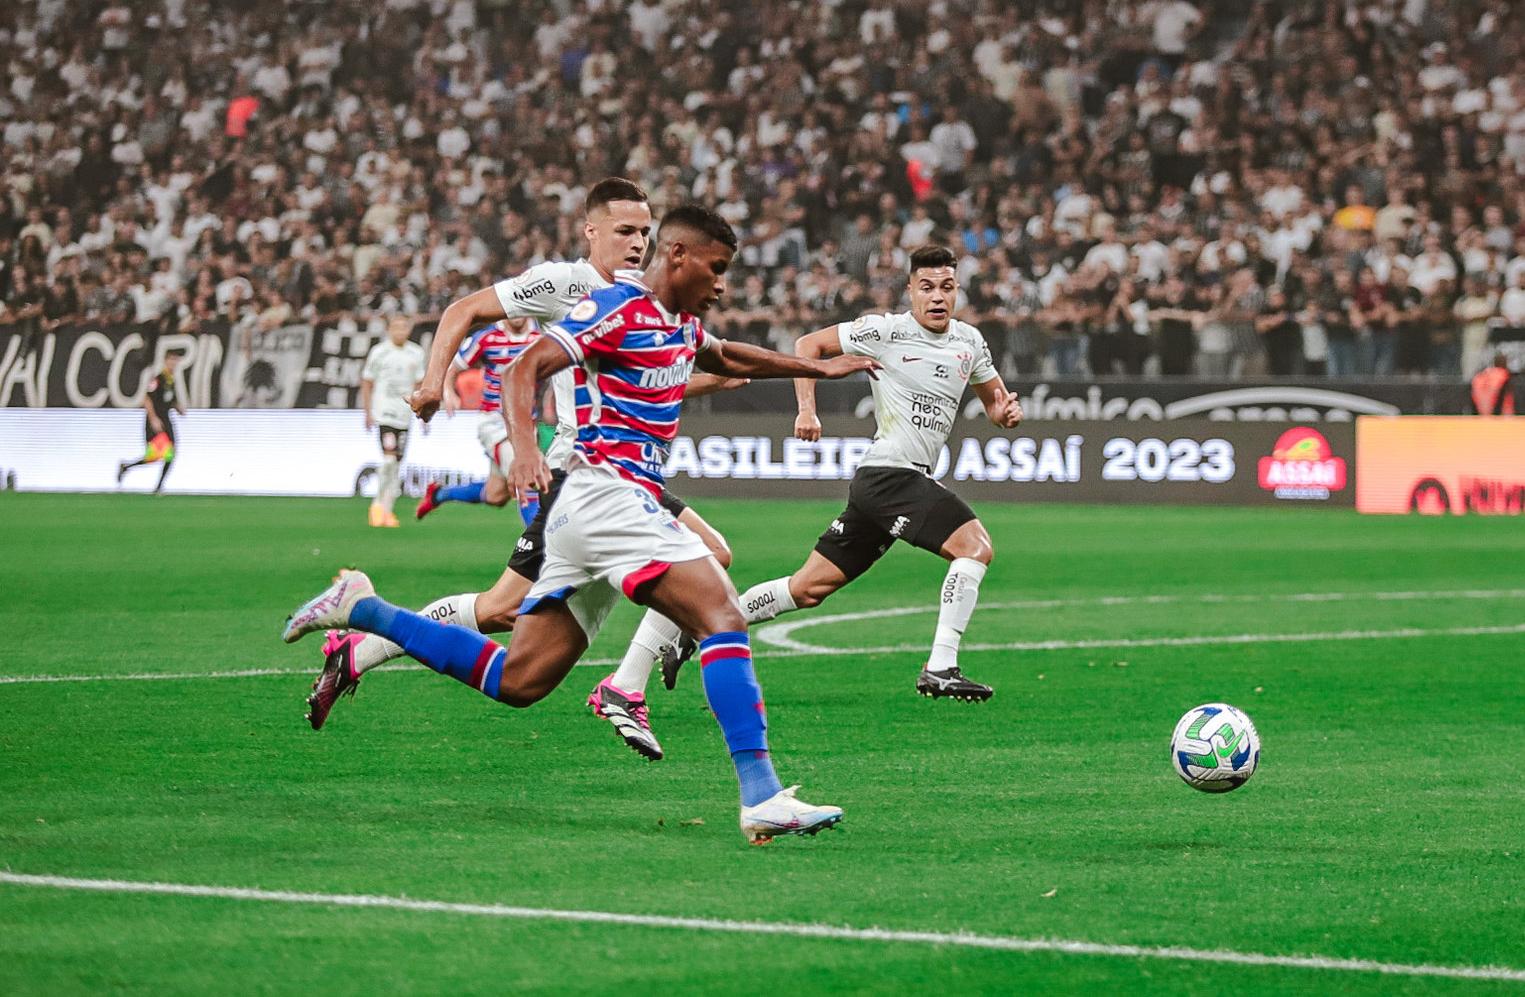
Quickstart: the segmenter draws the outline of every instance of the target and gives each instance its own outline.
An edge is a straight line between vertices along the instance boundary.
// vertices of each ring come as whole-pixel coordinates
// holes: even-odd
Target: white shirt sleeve
[[[380,361],[383,343],[377,343],[369,352],[362,371],[362,380],[376,381],[379,375]]]
[[[850,322],[839,323],[838,336],[842,351],[846,354],[853,354],[877,358],[883,350],[889,338],[889,315],[864,315]]]
[[[965,324],[964,327],[972,339],[976,348],[970,378],[970,383],[975,384],[985,383],[998,377],[998,372],[995,367],[989,348],[982,335],[976,327]]]
[[[563,262],[548,261],[530,268],[518,275],[495,283],[493,288],[506,315],[510,317],[527,317],[542,321],[555,321],[561,317],[563,290],[570,280],[570,265]]]

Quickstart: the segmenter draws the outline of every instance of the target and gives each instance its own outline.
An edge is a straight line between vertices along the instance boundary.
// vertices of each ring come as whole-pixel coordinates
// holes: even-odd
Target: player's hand
[[[460,407],[458,398],[452,393],[447,393],[444,398],[443,403],[443,407],[447,417],[453,417]]]
[[[425,386],[420,386],[405,399],[414,412],[423,422],[427,423],[439,409],[442,401],[443,393],[441,389]]]
[[[715,391],[726,391],[735,390],[745,386],[751,383],[751,378],[739,377],[716,376],[715,383]]]
[[[815,442],[820,439],[822,428],[819,418],[814,414],[800,413],[795,420],[794,434],[797,439],[804,441]]]
[[[542,453],[535,450],[525,454],[516,454],[510,465],[508,479],[510,487],[521,507],[528,505],[532,493],[543,493],[549,489],[552,481],[549,467]]]
[[[823,379],[841,379],[861,371],[867,373],[872,378],[877,379],[875,371],[882,369],[882,364],[872,358],[855,355],[843,354],[822,362],[821,366]]]
[[[375,423],[370,412],[367,410],[364,415],[364,428],[368,431],[374,429]]]
[[[1019,398],[1016,394],[1008,394],[997,408],[992,421],[1001,428],[1014,429],[1019,425],[1024,415]]]

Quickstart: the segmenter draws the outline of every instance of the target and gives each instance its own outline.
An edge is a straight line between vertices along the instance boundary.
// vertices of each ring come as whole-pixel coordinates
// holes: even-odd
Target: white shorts
[[[574,459],[549,515],[545,530],[545,559],[538,578],[521,604],[520,613],[532,612],[536,603],[549,600],[564,601],[591,643],[621,593],[631,598],[637,587],[660,576],[671,565],[712,556],[703,540],[672,516],[647,490],[603,468],[593,467]]]
[[[500,412],[483,413],[477,432],[479,441],[495,472],[506,478],[513,459],[513,449],[510,443],[508,429]]]

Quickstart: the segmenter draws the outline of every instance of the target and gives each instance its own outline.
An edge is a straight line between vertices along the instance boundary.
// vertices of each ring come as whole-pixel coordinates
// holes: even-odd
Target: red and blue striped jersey
[[[711,340],[697,317],[686,313],[671,315],[639,280],[621,274],[614,285],[593,291],[570,310],[563,320],[543,332],[572,357],[576,383],[577,453],[591,463],[605,465],[658,496],[663,488],[663,470],[670,446],[677,433],[679,413],[696,354],[710,348]]]
[[[515,333],[498,323],[483,328],[471,334],[458,350],[454,364],[461,371],[477,366],[483,367],[483,390],[480,408],[485,414],[501,410],[502,370],[534,342],[540,335],[539,325],[531,321],[530,328],[524,333]]]

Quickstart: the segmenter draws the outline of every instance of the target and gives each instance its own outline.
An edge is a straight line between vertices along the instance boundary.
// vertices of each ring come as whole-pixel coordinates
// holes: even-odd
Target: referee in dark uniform
[[[175,457],[174,427],[169,413],[172,408],[183,418],[186,411],[175,374],[183,355],[180,351],[166,354],[163,367],[149,383],[143,402],[145,413],[145,453],[139,460],[119,463],[117,481],[120,485],[128,469],[161,461],[162,467],[154,492],[160,492]]]

